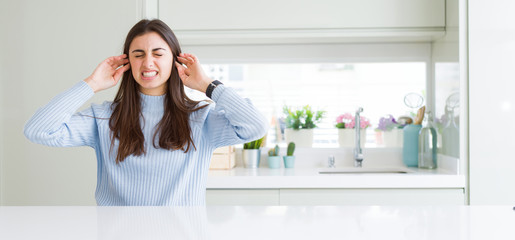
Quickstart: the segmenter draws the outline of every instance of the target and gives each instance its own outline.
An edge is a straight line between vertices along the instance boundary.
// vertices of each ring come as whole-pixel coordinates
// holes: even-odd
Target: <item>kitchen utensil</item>
[[[416,93],[407,93],[409,94],[405,95],[404,100],[405,105],[409,107],[410,108],[414,109],[418,108],[423,105],[424,99],[420,94]]]
[[[449,110],[454,110],[454,109],[459,107],[460,105],[460,96],[459,92],[456,92],[452,94],[446,99],[446,104],[445,108]]]
[[[414,121],[415,126],[416,125],[421,125],[422,122],[424,118],[425,108],[425,106],[422,106],[418,111]]]

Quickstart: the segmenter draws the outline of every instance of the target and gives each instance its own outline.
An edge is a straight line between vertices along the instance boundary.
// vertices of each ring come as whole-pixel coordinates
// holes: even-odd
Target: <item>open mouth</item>
[[[145,71],[147,72],[143,72],[142,75],[142,76],[147,78],[156,76],[157,75],[157,71]]]

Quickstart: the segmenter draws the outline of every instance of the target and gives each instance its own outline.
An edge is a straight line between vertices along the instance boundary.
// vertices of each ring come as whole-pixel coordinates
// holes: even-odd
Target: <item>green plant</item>
[[[261,146],[265,137],[262,137],[262,138],[246,143],[244,143],[244,149],[259,149]]]
[[[286,116],[285,122],[286,124],[286,128],[291,128],[295,130],[302,129],[312,129],[317,127],[317,125],[322,119],[325,115],[326,111],[319,111],[313,112],[311,106],[307,105],[299,109],[293,109],[288,106],[283,106],[283,111]]]
[[[271,148],[268,152],[268,155],[271,156],[279,156],[279,147],[280,146],[276,145],[275,148]]]
[[[290,142],[288,145],[287,150],[287,156],[293,156],[295,149],[295,144],[294,142]]]

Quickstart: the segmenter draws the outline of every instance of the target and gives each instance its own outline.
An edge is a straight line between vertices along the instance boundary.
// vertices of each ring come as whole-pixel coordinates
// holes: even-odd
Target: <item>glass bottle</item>
[[[437,167],[437,133],[434,127],[433,120],[433,116],[429,110],[425,119],[425,125],[420,129],[419,134],[419,146],[418,167],[420,168],[433,169]]]
[[[454,157],[459,158],[459,128],[456,123],[454,113],[454,109],[449,109],[448,119],[446,124],[442,130],[442,153],[446,155]]]

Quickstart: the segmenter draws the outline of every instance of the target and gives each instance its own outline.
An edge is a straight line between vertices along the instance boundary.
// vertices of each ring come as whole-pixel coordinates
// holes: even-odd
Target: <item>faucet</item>
[[[359,107],[356,112],[355,117],[355,140],[354,159],[355,157],[354,166],[357,167],[362,167],[363,156],[361,147],[360,142],[361,142],[360,135],[360,114],[363,110],[363,108]]]
[[[333,155],[330,155],[328,159],[328,167],[331,168],[335,168],[335,159]]]

